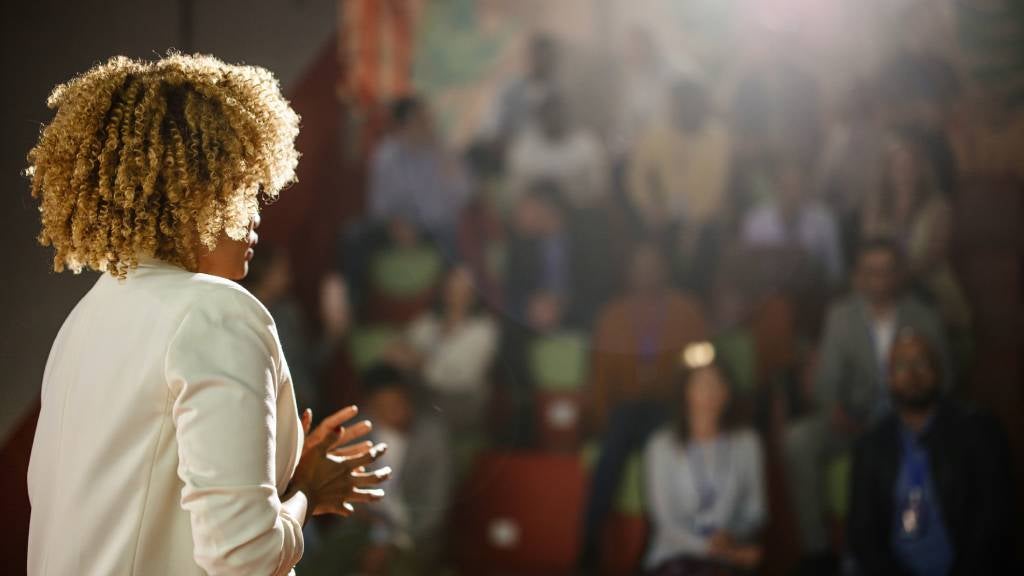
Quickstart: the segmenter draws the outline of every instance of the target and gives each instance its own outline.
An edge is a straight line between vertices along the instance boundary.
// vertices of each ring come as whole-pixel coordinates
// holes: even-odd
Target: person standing
[[[94,270],[103,274],[67,317],[52,347],[43,378],[40,410],[27,477],[31,506],[27,574],[120,574],[157,571],[179,575],[289,574],[304,552],[302,526],[313,514],[351,515],[354,504],[378,499],[384,494],[374,487],[388,477],[389,470],[365,471],[384,451],[384,445],[346,444],[370,433],[369,422],[341,426],[358,412],[353,406],[331,415],[311,432],[311,411],[298,415],[291,375],[270,313],[237,282],[246,276],[258,237],[260,198],[273,199],[294,177],[298,118],[280,93],[276,79],[264,68],[228,65],[213,57],[172,54],[153,63],[116,57],[55,88],[48,103],[57,112],[28,156],[32,193],[40,202],[42,245],[54,247],[54,270]]]

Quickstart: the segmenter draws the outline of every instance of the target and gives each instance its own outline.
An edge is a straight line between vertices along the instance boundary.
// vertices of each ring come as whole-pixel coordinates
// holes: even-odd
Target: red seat
[[[487,453],[480,457],[470,474],[455,510],[455,549],[451,552],[460,573],[481,576],[523,574],[553,575],[570,573],[576,558],[586,479],[578,455],[539,455],[524,453]]]
[[[637,515],[630,515],[614,512],[605,525],[605,534],[603,542],[615,545],[606,545],[603,551],[601,564],[602,576],[629,576],[637,574],[642,562],[642,557],[646,547],[649,527],[645,517]]]

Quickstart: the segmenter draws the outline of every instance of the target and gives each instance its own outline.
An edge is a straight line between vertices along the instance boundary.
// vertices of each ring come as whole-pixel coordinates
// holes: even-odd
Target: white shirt
[[[407,334],[408,341],[424,356],[423,376],[426,384],[436,392],[455,393],[480,392],[487,386],[486,376],[496,352],[498,333],[493,320],[486,316],[475,316],[468,319],[450,333],[445,333],[442,319],[435,314],[429,313],[417,319],[409,328]]]
[[[531,126],[521,132],[512,145],[509,158],[509,176],[512,182],[510,187],[513,194],[521,194],[533,183],[540,180],[549,180],[557,184],[565,198],[576,206],[586,206],[606,195],[606,167],[602,146],[595,136],[585,130],[570,130],[561,140],[553,141],[547,138],[536,128]]]
[[[292,518],[282,510],[280,497],[295,470],[303,440],[290,377],[271,316],[253,296],[233,282],[149,260],[121,281],[105,273],[71,312],[54,342],[43,378],[40,414],[27,475],[32,510],[28,555],[29,575],[115,574],[224,575],[287,575],[303,553],[302,518]]]

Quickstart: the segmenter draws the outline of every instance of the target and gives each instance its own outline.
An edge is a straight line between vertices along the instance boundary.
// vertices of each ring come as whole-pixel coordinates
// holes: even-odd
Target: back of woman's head
[[[241,240],[258,209],[259,197],[275,198],[279,190],[294,180],[298,154],[293,145],[300,120],[282,96],[275,76],[260,67],[229,65],[211,56],[173,54],[151,63],[118,56],[55,88],[47,104],[57,112],[28,156],[32,195],[39,199],[42,224],[39,242],[55,248],[54,270],[92,268],[122,277],[144,257],[155,257],[194,270],[199,247],[213,248],[222,235]]]

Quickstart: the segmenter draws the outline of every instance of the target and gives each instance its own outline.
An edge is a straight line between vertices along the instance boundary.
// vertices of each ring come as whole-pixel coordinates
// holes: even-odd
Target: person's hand
[[[735,544],[734,540],[728,533],[720,530],[712,535],[709,539],[708,544],[708,554],[713,558],[721,560],[727,560]]]
[[[312,413],[308,408],[302,414],[302,424],[306,437],[301,457],[289,486],[289,493],[303,491],[308,501],[308,508],[313,515],[330,514],[348,516],[354,512],[354,504],[376,501],[384,496],[384,491],[374,488],[390,476],[391,470],[386,467],[373,471],[367,471],[365,467],[374,463],[387,449],[383,443],[375,445],[368,441],[354,442],[369,433],[372,427],[368,420],[346,427],[342,425],[356,416],[358,409],[354,406],[349,406],[327,417],[311,433]]]

